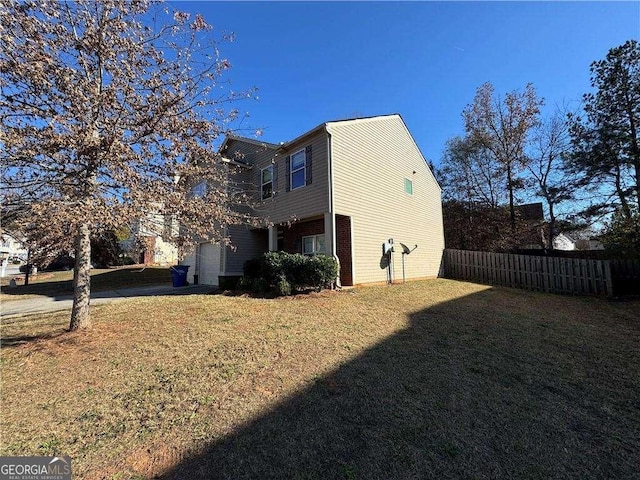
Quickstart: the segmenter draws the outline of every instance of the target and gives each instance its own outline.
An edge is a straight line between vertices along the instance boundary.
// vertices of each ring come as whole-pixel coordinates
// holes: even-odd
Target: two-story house
[[[200,244],[182,263],[191,266],[188,281],[216,285],[220,278],[242,276],[244,262],[267,251],[283,250],[292,253],[333,255],[339,259],[341,285],[349,285],[387,281],[389,272],[383,254],[383,244],[393,238],[395,253],[391,254],[392,280],[402,280],[400,242],[414,249],[405,259],[405,275],[407,279],[435,277],[439,272],[444,243],[440,186],[399,114],[326,122],[285,144],[272,144],[239,137],[227,137],[220,149],[221,156],[239,166],[232,181],[255,193],[255,213],[268,220],[272,226],[263,229],[238,226],[227,227],[232,248],[209,243]]]

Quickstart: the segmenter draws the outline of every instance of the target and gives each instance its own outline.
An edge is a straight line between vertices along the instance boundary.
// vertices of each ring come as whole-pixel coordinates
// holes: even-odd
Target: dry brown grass
[[[390,287],[361,288],[351,292],[331,292],[271,300],[215,295],[146,298],[94,308],[92,330],[66,334],[67,314],[50,314],[2,327],[2,455],[69,454],[77,478],[246,478],[632,478],[640,464],[640,334],[640,302],[613,303],[591,298],[560,297],[444,280],[434,280]]]
[[[14,277],[18,282],[17,287],[12,288],[8,286],[11,278],[2,278],[1,285],[0,301],[4,302],[16,300],[22,300],[32,298],[71,295],[73,291],[73,271],[58,271],[54,272],[42,272],[30,276],[29,285],[24,285],[24,274]],[[104,269],[91,269],[91,285],[92,291],[100,291],[150,285],[167,284],[171,283],[169,267],[146,267],[140,266],[123,267]]]

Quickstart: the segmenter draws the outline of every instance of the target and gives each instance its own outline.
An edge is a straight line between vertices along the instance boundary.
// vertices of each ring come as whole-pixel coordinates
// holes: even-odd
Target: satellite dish
[[[411,253],[411,251],[405,244],[401,243],[400,244],[401,246],[403,251],[404,252],[402,253],[407,255]]]

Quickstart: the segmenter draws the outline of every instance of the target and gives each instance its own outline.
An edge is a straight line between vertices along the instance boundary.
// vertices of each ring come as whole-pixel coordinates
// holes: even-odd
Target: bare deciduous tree
[[[558,234],[557,227],[557,208],[561,203],[572,199],[576,188],[575,178],[568,173],[565,167],[565,158],[570,148],[570,142],[569,129],[565,114],[558,110],[533,128],[528,151],[529,157],[527,164],[527,170],[531,176],[536,196],[541,197],[546,204],[549,216],[546,244],[549,249],[553,249],[553,238]]]
[[[527,159],[524,151],[528,135],[531,129],[537,122],[542,100],[538,98],[532,84],[527,85],[524,92],[513,91],[505,95],[504,99],[495,95],[493,84],[485,83],[477,89],[474,102],[466,107],[463,113],[467,135],[494,156],[495,160],[502,164],[506,175],[506,183],[509,199],[509,209],[511,229],[514,233],[516,228],[515,191],[522,186],[518,174],[526,164]]]
[[[215,154],[218,139],[228,131],[239,114],[228,103],[253,96],[255,91],[233,92],[225,76],[231,64],[219,54],[218,45],[233,38],[218,33],[199,15],[192,16],[148,0],[0,1],[0,85],[3,93],[0,103],[0,137],[4,204],[22,207],[18,220],[25,230],[36,228],[47,238],[56,238],[61,245],[75,243],[74,298],[70,330],[89,326],[90,264],[90,236],[95,232],[128,224],[146,213],[151,205],[160,206],[161,214],[181,219],[179,243],[188,244],[196,238],[225,242],[220,226],[252,220],[248,213],[240,213],[233,205],[248,200],[226,190],[228,166]],[[189,177],[207,180],[209,187],[203,196],[190,195]]]

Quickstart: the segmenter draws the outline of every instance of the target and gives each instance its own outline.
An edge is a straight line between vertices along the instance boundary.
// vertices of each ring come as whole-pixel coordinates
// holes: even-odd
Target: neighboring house
[[[577,249],[577,241],[567,234],[561,233],[554,237],[553,244],[553,248],[557,250],[570,251]]]
[[[178,250],[177,246],[170,242],[170,238],[177,235],[178,231],[178,224],[173,217],[155,213],[152,211],[141,218],[130,227],[130,234],[129,238],[120,242],[122,248],[126,252],[133,256],[133,260],[139,263],[145,264],[175,265],[178,261]],[[155,211],[160,210],[155,207]]]
[[[253,193],[256,202],[254,213],[270,222],[271,226],[263,229],[235,226],[226,229],[232,248],[209,243],[202,243],[180,263],[190,266],[188,281],[217,285],[220,278],[242,276],[244,262],[267,251],[283,250],[292,253],[334,255],[340,260],[340,284],[349,285],[386,281],[388,271],[384,268],[383,243],[393,238],[396,251],[392,254],[393,280],[402,280],[401,242],[411,248],[418,246],[405,260],[406,279],[436,277],[439,272],[444,243],[440,187],[400,115],[394,115],[326,122],[287,143],[278,145],[232,136],[226,138],[220,149],[221,156],[239,166],[229,180]],[[205,184],[196,184],[194,193],[207,188]]]
[[[15,238],[11,235],[7,234],[2,234],[0,237],[0,257],[4,259],[5,258],[17,257],[23,260],[27,260],[27,254],[28,252],[26,246],[22,242]]]
[[[604,244],[598,239],[593,238],[591,239],[586,240],[587,244],[587,250],[605,250]]]
[[[561,233],[554,238],[554,248],[557,250],[563,250],[567,251],[576,250],[604,250],[604,246],[599,239],[582,238],[578,239],[563,233]]]

